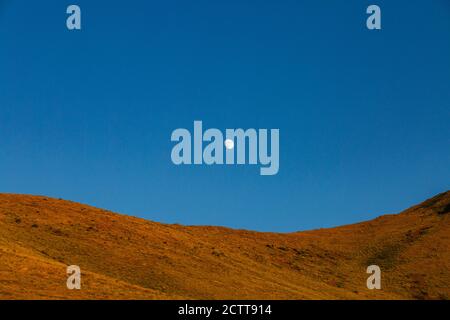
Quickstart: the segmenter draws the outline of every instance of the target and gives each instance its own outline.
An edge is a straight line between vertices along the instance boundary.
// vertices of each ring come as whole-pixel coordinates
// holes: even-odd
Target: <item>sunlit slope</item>
[[[141,299],[391,299],[432,298],[445,299],[450,296],[450,212],[450,192],[446,192],[396,215],[386,215],[372,221],[337,228],[287,234],[265,233],[214,227],[192,227],[162,224],[131,217],[68,201],[37,196],[0,194],[0,299],[34,298]],[[373,263],[382,268],[382,290],[368,290],[366,286],[366,267]],[[67,265],[79,265],[82,271],[82,290],[67,290],[66,285],[66,269]]]

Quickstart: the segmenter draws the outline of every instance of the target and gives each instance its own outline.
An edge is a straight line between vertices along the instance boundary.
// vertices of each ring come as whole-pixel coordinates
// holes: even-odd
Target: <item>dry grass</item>
[[[287,234],[264,233],[216,227],[193,227],[161,224],[111,212],[73,202],[38,196],[0,194],[0,299],[447,299],[450,295],[450,216],[449,212],[450,192],[446,192],[397,215],[382,216],[372,221],[337,228]],[[370,264],[378,264],[382,269],[382,290],[367,290],[365,268]],[[82,272],[82,290],[68,290],[66,286],[66,265],[80,265]]]

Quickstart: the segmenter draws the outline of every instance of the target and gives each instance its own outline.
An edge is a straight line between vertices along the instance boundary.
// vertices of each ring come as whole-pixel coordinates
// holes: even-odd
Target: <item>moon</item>
[[[226,139],[224,142],[226,149],[230,150],[234,148],[234,141],[230,139]]]

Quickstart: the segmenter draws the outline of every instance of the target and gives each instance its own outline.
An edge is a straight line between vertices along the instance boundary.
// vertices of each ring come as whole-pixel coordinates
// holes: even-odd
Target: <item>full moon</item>
[[[224,142],[226,149],[230,150],[234,148],[234,141],[230,139],[226,139]]]

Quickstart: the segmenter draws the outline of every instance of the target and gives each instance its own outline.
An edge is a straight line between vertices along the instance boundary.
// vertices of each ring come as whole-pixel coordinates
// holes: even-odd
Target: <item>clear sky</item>
[[[203,0],[181,1],[38,1],[0,0],[0,192],[37,194],[63,198],[158,221],[170,223],[219,225],[267,231],[291,231],[333,226],[370,219],[381,214],[397,212],[450,187],[450,4],[449,0],[345,1],[324,0],[290,1]],[[207,128],[280,128],[280,172],[274,176],[260,176],[256,166],[175,166],[171,161],[171,132],[177,128],[192,128],[193,120],[201,120]],[[68,31],[66,27],[66,7],[77,3],[82,9],[82,31]],[[382,9],[382,31],[369,31],[366,27],[366,7],[377,3]]]

